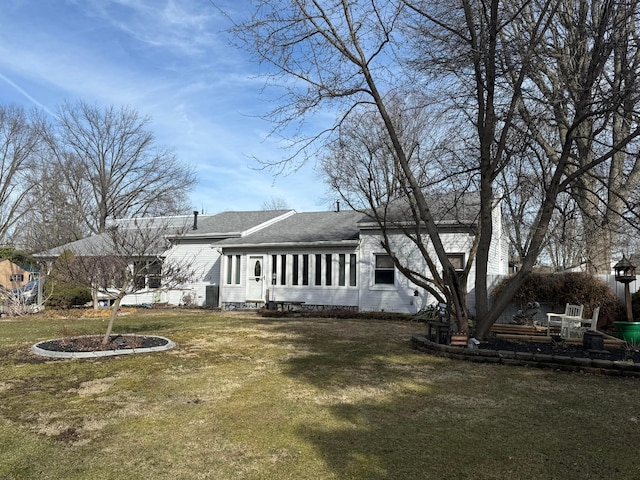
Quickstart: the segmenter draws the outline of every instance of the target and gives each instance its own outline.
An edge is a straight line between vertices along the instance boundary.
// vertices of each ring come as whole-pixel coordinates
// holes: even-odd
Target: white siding
[[[182,241],[167,252],[165,262],[176,262],[194,271],[193,281],[181,288],[164,289],[141,291],[125,296],[121,303],[131,305],[136,305],[158,303],[168,303],[174,305],[184,304],[187,298],[197,306],[202,306],[205,300],[206,286],[219,284],[220,280],[220,254],[216,248],[208,243],[200,243],[192,241]]]
[[[417,287],[396,270],[394,285],[378,285],[374,284],[375,255],[386,253],[380,244],[381,238],[376,231],[361,232],[361,246],[360,253],[362,266],[360,279],[361,283],[360,304],[360,310],[367,311],[376,311],[381,310],[406,313],[413,313],[435,302],[435,298],[422,289]],[[402,234],[390,235],[391,247],[402,263],[410,265],[412,269],[421,270],[430,277],[426,263],[412,241]],[[473,240],[470,235],[457,233],[445,233],[440,236],[447,253],[465,253],[465,262],[468,258],[468,253]],[[438,266],[439,264],[430,241],[425,241],[427,249]],[[468,288],[471,288],[475,272],[475,267],[471,269]]]
[[[506,275],[508,272],[508,249],[507,236],[504,234],[502,220],[501,204],[499,202],[493,211],[493,237],[490,246],[489,262],[487,266],[488,268],[487,275]]]

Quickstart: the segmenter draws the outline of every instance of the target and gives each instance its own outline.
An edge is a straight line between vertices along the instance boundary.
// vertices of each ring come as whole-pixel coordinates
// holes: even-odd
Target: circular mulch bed
[[[115,334],[110,336],[107,344],[102,344],[104,335],[90,335],[75,337],[68,337],[40,342],[33,346],[33,351],[40,355],[63,358],[101,356],[137,353],[143,353],[166,350],[176,346],[171,340],[160,336],[147,336],[131,334]]]

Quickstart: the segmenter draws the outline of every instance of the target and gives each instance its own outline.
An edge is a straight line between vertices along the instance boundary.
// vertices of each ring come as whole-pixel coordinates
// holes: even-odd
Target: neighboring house
[[[6,290],[10,290],[19,288],[25,285],[31,280],[33,280],[34,271],[30,267],[20,266],[7,259],[0,259],[0,286]]]
[[[194,281],[180,289],[165,290],[153,288],[152,278],[141,279],[139,292],[123,298],[123,304],[150,304],[156,302],[201,305],[226,309],[255,308],[263,306],[267,300],[295,302],[304,302],[304,308],[346,307],[366,311],[388,311],[412,313],[434,302],[432,297],[411,283],[396,270],[381,245],[381,233],[378,224],[365,214],[352,211],[295,213],[292,209],[276,211],[226,212],[215,215],[172,217],[174,234],[164,235],[171,243],[171,248],[160,254],[164,261],[175,259],[191,259],[199,273]],[[459,208],[454,216],[451,208],[431,207],[442,213],[438,223],[445,248],[450,254],[451,260],[462,267],[467,260],[476,228],[473,220],[477,214],[477,206],[461,204],[464,215]],[[492,244],[490,274],[507,274],[508,253],[502,231],[499,205],[494,214],[495,239]],[[416,266],[424,266],[424,261],[416,252],[415,248],[400,231],[393,230],[389,238],[397,255]],[[97,236],[51,250],[42,256],[52,259],[67,248],[82,256],[84,246],[98,242]],[[470,308],[474,307],[474,271],[470,271],[468,288]],[[119,221],[120,228],[126,228],[126,221]],[[394,213],[399,219],[402,214],[399,210]]]

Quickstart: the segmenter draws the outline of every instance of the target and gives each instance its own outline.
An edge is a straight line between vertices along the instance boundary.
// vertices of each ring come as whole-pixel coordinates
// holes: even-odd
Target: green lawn
[[[62,336],[104,332],[106,320],[32,317],[0,321],[0,479],[26,479],[328,479],[640,479],[640,384],[638,380],[445,360],[412,351],[409,339],[423,327],[416,323],[368,321],[277,319],[199,312],[143,311],[117,319],[116,332],[165,335],[178,345],[168,352],[87,360],[50,360],[29,353],[32,343]]]

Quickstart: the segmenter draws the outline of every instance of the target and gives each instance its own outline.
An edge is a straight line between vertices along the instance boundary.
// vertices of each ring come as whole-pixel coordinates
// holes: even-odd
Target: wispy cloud
[[[7,84],[18,92],[26,99],[32,104],[48,113],[49,115],[53,115],[53,112],[44,105],[42,104],[21,87],[5,76],[0,73],[0,80],[6,82]]]
[[[55,2],[25,1],[0,3],[0,101],[32,104],[52,114],[57,106],[67,100],[81,100],[104,105],[127,105],[152,118],[151,126],[159,143],[174,149],[180,159],[194,166],[198,172],[201,183],[193,194],[194,206],[209,211],[258,208],[271,197],[284,197],[294,209],[305,210],[317,209],[323,190],[308,167],[290,177],[274,178],[270,172],[258,170],[253,157],[276,160],[284,155],[278,142],[265,136],[271,126],[259,117],[274,107],[262,95],[263,81],[257,77],[258,67],[250,62],[244,54],[229,47],[225,29],[229,23],[208,0],[168,0],[163,2],[147,0],[63,0]]]

